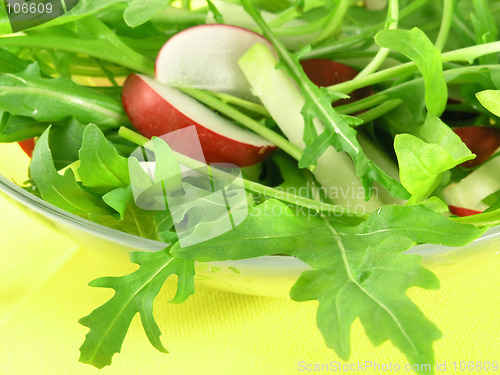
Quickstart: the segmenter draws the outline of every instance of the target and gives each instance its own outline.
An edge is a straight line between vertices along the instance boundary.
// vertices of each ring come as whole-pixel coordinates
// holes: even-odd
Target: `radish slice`
[[[267,44],[271,48],[271,43],[258,34],[243,28],[229,25],[212,24],[192,27],[177,34],[168,41],[161,50],[156,61],[156,77],[159,82],[172,86],[196,88],[229,94],[246,99],[257,100],[251,93],[249,85],[239,67],[237,61],[247,50],[257,43]]]
[[[483,163],[500,148],[500,129],[489,127],[467,126],[469,127],[462,127],[453,129],[455,132],[473,153],[478,156],[474,159],[466,162],[461,165],[468,168],[477,166]]]
[[[140,133],[149,138],[153,136],[161,136],[172,131],[195,125],[207,163],[228,163],[235,164],[241,167],[255,164],[264,160],[276,150],[276,146],[260,136],[252,132],[237,126],[214,112],[189,96],[174,88],[163,85],[153,79],[143,75],[133,74],[125,81],[122,96],[122,101],[126,112],[133,125]],[[189,148],[189,144],[184,146]]]
[[[18,143],[22,150],[31,158],[35,146],[35,142],[34,138],[31,138],[23,141],[19,141]]]
[[[465,208],[462,207],[458,207],[450,205],[449,208],[451,214],[456,215],[461,217],[470,216],[481,213],[481,211],[472,210]]]

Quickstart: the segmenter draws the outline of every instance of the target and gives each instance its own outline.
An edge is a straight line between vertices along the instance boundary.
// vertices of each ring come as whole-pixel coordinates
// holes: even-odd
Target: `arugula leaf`
[[[479,44],[493,42],[497,41],[498,29],[495,23],[495,20],[491,11],[489,2],[486,0],[473,0],[473,3],[475,12],[470,15],[476,36],[476,43]],[[488,55],[479,57],[479,64],[498,64],[499,59],[497,54]]]
[[[416,127],[415,135],[428,142],[438,144],[444,148],[457,163],[457,165],[463,162],[474,158],[475,157],[460,138],[449,126],[444,123],[435,115],[429,112],[423,125]]]
[[[48,141],[50,126],[41,136],[36,144],[30,166],[30,171],[32,178],[42,197],[46,201],[60,208],[77,215],[88,218],[93,214],[102,215],[107,215],[109,212],[98,198],[82,189],[78,184],[71,169],[66,170],[65,175],[60,175],[55,169]]]
[[[450,154],[441,144],[427,143],[419,138],[409,134],[400,134],[395,137],[394,145],[400,169],[400,178],[403,185],[412,195],[409,201],[410,204],[415,203],[427,197],[432,192],[439,182],[439,176],[444,172],[463,162],[471,159],[475,157],[466,147],[467,152],[463,153],[461,149],[455,148],[454,154]]]
[[[65,120],[72,116],[78,121],[86,124],[92,122],[103,126],[116,127],[129,122],[123,111],[121,104],[107,96],[89,88],[78,85],[66,78],[47,79],[41,77],[40,70],[37,64],[32,64],[24,72],[16,74],[0,74],[0,109],[15,115],[30,117],[38,121],[55,122]]]
[[[154,75],[154,63],[149,57],[142,54],[130,47],[105,24],[95,17],[89,17],[77,21],[69,27],[61,27],[61,29],[56,31],[52,30],[46,32],[46,34],[38,32],[33,32],[21,36],[16,34],[0,38],[0,45],[4,47],[26,47],[35,49],[37,51],[40,49],[47,49],[67,52],[78,55],[84,55],[120,65],[141,73]]]
[[[127,24],[131,27],[136,27],[141,25],[148,21],[159,12],[164,9],[170,2],[170,0],[134,0],[127,8],[124,13],[124,19]]]
[[[374,182],[378,182],[396,197],[403,198],[408,198],[408,193],[399,183],[390,177],[367,157],[356,138],[356,132],[343,117],[331,107],[332,97],[325,88],[319,88],[309,80],[299,63],[298,58],[294,57],[290,53],[274,34],[258,12],[248,0],[242,0],[242,4],[247,12],[255,21],[263,31],[265,36],[272,42],[281,58],[281,62],[287,67],[290,74],[297,83],[306,102],[302,110],[305,122],[304,135],[304,140],[306,144],[303,155],[299,163],[299,167],[303,168],[315,163],[329,146],[333,146],[338,151],[344,151],[349,154],[354,162],[357,174],[360,178],[365,189],[366,199],[370,198],[371,192],[370,188]],[[315,122],[320,120],[326,129],[318,137]]]
[[[443,73],[441,54],[424,33],[419,28],[415,28],[410,31],[402,30],[383,30],[376,34],[375,41],[382,47],[391,49],[401,53],[410,58],[417,66],[424,78],[425,84],[425,100],[428,111],[437,116],[441,115],[445,109],[448,96],[448,92]]]
[[[485,229],[479,229],[471,225],[461,225],[421,205],[405,206],[385,206],[373,214],[364,222],[356,226],[332,226],[325,218],[295,216],[282,202],[269,200],[260,205],[251,208],[247,219],[232,231],[211,240],[188,247],[173,246],[171,252],[173,256],[188,260],[207,261],[237,260],[267,255],[284,254],[294,256],[311,266],[312,270],[303,272],[291,291],[291,297],[296,301],[316,300],[320,302],[317,318],[317,323],[328,345],[336,351],[344,360],[348,359],[350,351],[350,328],[355,318],[359,316],[372,343],[377,346],[390,339],[412,363],[434,363],[432,342],[440,337],[440,332],[419,310],[405,294],[408,288],[414,286],[435,290],[439,285],[437,278],[429,271],[420,266],[421,257],[402,253],[417,242],[433,243],[449,246],[462,246],[482,234]],[[284,212],[277,217],[273,212]]]
[[[214,18],[215,22],[220,24],[224,24],[224,18],[222,14],[214,4],[211,0],[207,0],[208,7]]]
[[[154,179],[156,182],[163,181],[165,192],[169,193],[180,189],[181,187],[182,174],[180,165],[173,151],[167,143],[161,138],[154,137],[150,143],[154,151],[155,163]]]
[[[130,184],[130,180],[127,159],[119,155],[116,149],[106,138],[100,129],[95,124],[89,124],[85,129],[83,136],[83,141],[82,146],[79,152],[80,158],[80,166],[78,169],[78,173],[84,185],[89,187],[112,188],[124,187]]]
[[[154,217],[154,212],[142,209],[136,205],[134,201],[130,201],[125,212],[123,223],[121,223],[122,230],[128,233],[136,235],[140,237],[147,238],[154,240],[158,240],[158,235],[155,224]]]
[[[0,142],[13,142],[20,141],[41,135],[47,128],[51,124],[47,123],[39,122],[29,117],[21,116],[12,116],[9,112],[4,112],[1,117],[0,126]]]
[[[29,61],[20,58],[6,49],[4,48],[0,48],[0,72],[2,73],[19,72],[24,70],[28,67]]]
[[[233,230],[215,238],[192,246],[182,248],[176,243],[171,250],[172,255],[184,259],[206,262],[212,261],[237,260],[283,253],[297,257],[313,267],[322,266],[327,257],[335,258],[339,254],[331,250],[337,246],[329,226],[318,216],[295,216],[285,204],[275,199],[270,199],[258,205],[249,207],[248,218]],[[416,243],[429,243],[447,246],[463,246],[481,235],[486,230],[472,225],[461,225],[429,209],[423,205],[399,206],[387,205],[372,213],[368,219],[355,226],[347,226],[336,224],[338,233],[342,235],[351,235],[371,245],[392,237],[409,237]],[[282,215],[275,214],[282,211]]]
[[[76,6],[63,16],[53,19],[46,23],[40,25],[30,30],[36,29],[36,30],[48,28],[73,22],[111,7],[119,3],[123,3],[125,0],[101,0],[97,1],[93,0],[79,0]],[[13,33],[12,32],[9,19],[6,13],[0,11],[0,35]]]
[[[155,240],[161,239],[159,230],[163,230],[163,228],[158,229],[155,219],[156,215],[164,211],[155,211],[145,210],[138,207],[135,203],[131,186],[113,189],[102,196],[102,200],[118,214],[105,216],[92,216],[91,219],[99,223],[130,234],[136,235],[140,237]]]
[[[485,91],[477,92],[476,96],[480,103],[489,111],[495,115],[500,117],[500,90],[483,90]]]
[[[114,296],[103,305],[79,321],[83,325],[91,329],[80,349],[81,354],[80,361],[101,368],[111,364],[113,355],[120,352],[124,338],[134,316],[139,312],[144,329],[151,344],[161,352],[167,352],[160,339],[161,332],[154,319],[153,312],[153,302],[167,278],[175,274],[178,279],[176,296],[169,302],[176,303],[181,303],[194,293],[194,262],[177,259],[171,256],[167,248],[157,252],[137,252],[129,254],[131,261],[140,265],[139,269],[133,273],[122,277],[106,277],[92,281],[89,285],[95,287],[110,288],[115,290]]]
[[[290,292],[291,297],[297,301],[318,300],[317,323],[329,347],[333,348],[342,359],[348,360],[350,353],[350,328],[355,319],[359,317],[369,338],[375,346],[389,340],[405,354],[410,363],[435,363],[432,342],[441,337],[441,333],[434,324],[430,322],[405,294],[406,289],[413,286],[436,290],[439,286],[439,280],[429,271],[420,266],[420,257],[411,255],[390,253],[407,249],[412,243],[406,238],[391,238],[360,252],[347,250],[360,245],[359,241],[344,237],[337,233],[332,228],[332,232],[343,257],[343,262],[339,258],[328,267],[311,271],[304,271]],[[339,267],[343,271],[337,272],[335,267]]]
[[[171,213],[168,211],[160,211],[154,216],[154,220],[159,240],[166,243],[174,243],[178,241],[177,233],[175,233],[174,222]]]
[[[55,167],[58,170],[62,169],[79,159],[78,150],[81,148],[84,131],[86,126],[80,123],[73,118],[70,118],[69,120],[63,123],[55,123],[53,128],[51,130],[49,144],[51,149]]]
[[[272,156],[273,160],[277,165],[283,181],[278,187],[284,191],[295,191],[298,195],[313,199],[312,197],[309,184],[311,183],[312,177],[309,171],[304,169],[298,169],[295,161],[283,153],[278,153]]]
[[[127,209],[129,205],[133,199],[133,194],[132,189],[130,185],[126,186],[128,187],[118,188],[114,189],[103,195],[102,199],[105,203],[116,211],[119,215],[121,220],[123,220]]]

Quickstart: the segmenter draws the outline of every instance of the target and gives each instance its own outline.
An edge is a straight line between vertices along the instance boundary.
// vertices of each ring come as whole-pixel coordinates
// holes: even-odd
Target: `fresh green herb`
[[[356,166],[358,175],[362,181],[369,199],[372,183],[377,181],[394,195],[403,198],[407,197],[407,192],[395,181],[388,176],[366,156],[356,138],[356,133],[345,120],[332,108],[331,104],[333,97],[313,84],[307,77],[297,61],[276,37],[259,14],[248,0],[241,0],[247,12],[251,15],[267,37],[273,42],[283,62],[287,67],[291,75],[297,82],[306,101],[305,105],[302,111],[305,121],[304,140],[306,147],[298,167],[306,167],[315,163],[328,147],[333,146],[339,151],[345,151],[350,155]],[[315,118],[320,120],[326,128],[319,136],[314,124]]]
[[[348,360],[350,353],[350,328],[356,317],[360,318],[370,339],[378,345],[389,339],[405,354],[411,363],[434,363],[432,342],[440,338],[440,332],[418,309],[404,293],[412,285],[434,290],[440,286],[437,278],[420,265],[420,256],[401,254],[416,242],[424,242],[455,246],[460,246],[475,238],[484,231],[471,225],[460,225],[422,206],[397,207],[386,206],[358,226],[346,227],[330,224],[326,218],[302,218],[294,216],[280,201],[269,200],[259,206],[254,207],[248,219],[234,230],[209,241],[181,249],[176,243],[170,252],[176,257],[200,261],[231,260],[282,253],[296,257],[311,266],[312,270],[303,272],[290,292],[292,299],[297,301],[318,300],[317,322],[328,346],[334,349],[342,359]],[[279,218],[271,214],[277,206],[286,211]]]
[[[141,25],[150,20],[154,16],[165,8],[171,0],[150,0],[146,1],[142,0],[133,0],[128,8],[124,11],[124,19],[127,24],[132,27],[136,27]]]
[[[105,95],[99,93],[90,88],[80,86],[68,79],[60,78],[42,78],[38,65],[33,63],[24,72],[17,74],[0,74],[0,109],[13,115],[29,117],[44,122],[65,120],[71,116],[83,123],[92,122],[104,127],[115,127],[128,123],[120,103]]]
[[[130,182],[127,159],[120,156],[116,150],[109,142],[96,125],[90,124],[85,129],[83,136],[83,142],[79,152],[80,160],[80,166],[78,169],[78,173],[84,186],[91,187],[118,188],[128,186]]]
[[[43,199],[69,212],[89,218],[93,214],[107,214],[108,212],[104,206],[100,202],[98,198],[83,189],[79,186],[71,169],[66,170],[65,175],[60,175],[55,168],[52,158],[48,143],[49,127],[42,135],[38,141],[33,154],[33,160],[30,167],[30,171],[34,182],[40,192]]]
[[[140,265],[139,270],[127,276],[116,278],[108,277],[95,280],[89,285],[96,287],[111,288],[115,290],[115,295],[105,304],[80,320],[81,324],[90,328],[85,341],[80,349],[81,353],[80,362],[91,364],[98,368],[111,364],[112,355],[120,352],[122,343],[133,317],[139,313],[148,338],[152,345],[160,351],[167,352],[160,339],[161,332],[153,317],[153,302],[164,283],[169,277],[175,274],[178,278],[177,294],[170,302],[175,303],[181,303],[194,293],[194,262],[176,259],[171,256],[167,248],[154,253],[140,252],[130,254],[131,261]]]
[[[476,93],[476,95],[481,104],[493,114],[500,117],[500,90],[487,90]]]
[[[430,112],[439,117],[444,111],[448,95],[447,87],[443,74],[441,55],[423,32],[416,28],[410,31],[400,30],[387,30],[379,32],[375,38],[376,42],[382,46],[399,52],[410,58],[416,64],[423,76],[426,88],[425,95],[426,106]]]
[[[65,16],[11,36],[6,14],[0,21],[0,114],[0,142],[14,142],[37,138],[30,167],[30,189],[46,201],[73,214],[134,235],[166,243],[163,251],[132,253],[129,258],[141,267],[129,276],[99,278],[90,285],[115,289],[114,297],[80,321],[90,329],[81,348],[81,361],[100,368],[110,364],[114,354],[119,352],[132,319],[138,312],[151,344],[166,353],[153,314],[153,302],[164,282],[172,275],[177,275],[177,293],[171,303],[184,302],[194,291],[194,262],[237,260],[277,254],[296,257],[308,265],[289,293],[295,301],[318,300],[317,323],[327,345],[346,361],[351,351],[350,332],[353,321],[359,318],[374,346],[389,340],[413,363],[434,363],[433,342],[442,335],[405,294],[409,287],[439,288],[438,278],[420,265],[421,257],[404,252],[414,245],[424,243],[461,247],[479,237],[489,227],[500,224],[499,195],[497,153],[486,157],[486,163],[472,170],[459,166],[475,156],[453,129],[462,125],[500,127],[500,81],[498,29],[500,24],[500,2],[485,0],[415,0],[389,0],[386,10],[373,12],[350,0],[265,0],[212,0],[193,10],[194,2],[159,0],[82,0]],[[161,138],[148,139],[133,130],[120,102],[121,83],[130,72],[154,75],[154,60],[166,41],[188,27],[216,21],[260,31],[272,42],[276,52],[262,45],[253,46],[238,62],[260,104],[223,93],[181,88],[189,96],[277,145],[281,150],[259,166],[243,170],[244,179],[177,153]],[[362,72],[353,79],[321,89],[310,81],[299,61],[312,58],[337,58]],[[229,208],[233,202],[248,204],[248,217],[228,232],[212,237],[212,224],[218,225],[225,215],[210,209],[219,202],[210,194],[219,188],[217,177],[245,190],[231,190],[222,206]],[[348,188],[359,177],[363,213],[329,197],[330,192]],[[466,217],[449,216],[448,199],[458,196],[467,205],[487,207],[484,213]],[[147,172],[143,163],[133,155],[137,149],[155,169]],[[182,178],[183,166],[199,172],[198,178]],[[369,87],[368,97],[356,99],[355,90]],[[374,184],[381,187],[379,196],[369,199]],[[197,243],[183,244],[191,235],[205,240]],[[235,223],[238,206],[229,218]],[[339,100],[351,94],[350,102]]]

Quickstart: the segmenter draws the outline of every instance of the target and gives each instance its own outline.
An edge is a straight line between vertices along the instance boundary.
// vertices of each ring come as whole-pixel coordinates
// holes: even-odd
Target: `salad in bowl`
[[[144,238],[151,247],[130,253],[130,259],[141,267],[129,276],[97,278],[90,286],[115,289],[114,297],[79,321],[90,329],[80,350],[80,360],[99,368],[111,364],[113,355],[119,352],[132,318],[139,314],[149,341],[157,349],[166,353],[153,314],[153,301],[167,278],[177,277],[177,288],[173,303],[182,303],[195,292],[195,276],[205,263],[235,261],[236,266],[260,257],[291,261],[297,271],[289,295],[295,302],[318,300],[317,323],[327,345],[343,359],[350,358],[350,328],[358,317],[374,345],[390,340],[413,363],[434,363],[433,342],[441,337],[440,331],[405,294],[410,287],[439,288],[439,278],[422,264],[423,257],[491,245],[500,223],[500,187],[498,150],[500,146],[500,76],[498,31],[500,2],[489,0],[452,0],[324,1],[260,0],[167,1],[81,0],[64,9],[63,15],[20,30],[9,6],[2,25],[5,34],[0,39],[0,142],[17,142],[31,158],[27,180],[17,185],[51,210],[73,216],[78,225],[92,222],[90,228],[107,227],[127,238]]]

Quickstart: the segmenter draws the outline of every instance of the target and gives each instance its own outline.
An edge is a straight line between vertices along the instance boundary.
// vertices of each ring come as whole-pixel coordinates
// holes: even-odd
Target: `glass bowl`
[[[30,215],[54,228],[59,232],[69,237],[81,247],[109,252],[116,256],[125,255],[130,251],[155,251],[166,247],[164,243],[128,234],[94,223],[62,210],[27,192],[17,185],[26,180],[29,160],[17,144],[0,144],[0,193]],[[286,297],[291,287],[302,271],[309,267],[293,257],[283,256],[266,256],[247,260],[204,263],[197,263],[196,274],[197,283],[222,290],[240,293],[265,296]],[[423,264],[437,274],[439,278],[451,277],[489,263],[500,251],[500,226],[488,230],[483,236],[466,246],[457,248],[433,245],[419,245],[412,248],[407,252],[423,256]]]

